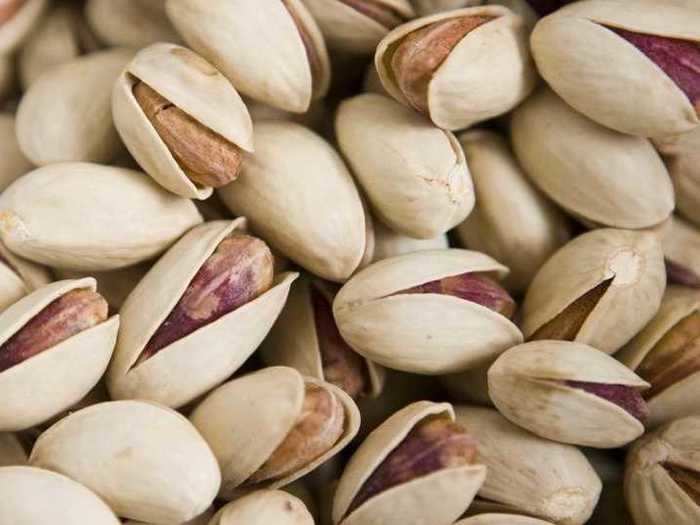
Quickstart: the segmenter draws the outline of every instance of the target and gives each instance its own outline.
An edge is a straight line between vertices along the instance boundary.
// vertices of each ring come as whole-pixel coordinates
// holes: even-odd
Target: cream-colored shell
[[[587,317],[575,337],[576,342],[584,343],[611,354],[620,348],[642,329],[658,310],[666,286],[666,276],[663,255],[660,244],[654,233],[608,229],[592,231],[575,238],[554,254],[540,269],[527,292],[522,311],[522,326],[525,337],[529,338],[540,328],[554,318],[576,300],[603,282],[611,280],[608,288]]]
[[[468,247],[488,254],[509,267],[510,273],[503,283],[509,288],[517,292],[524,292],[539,269],[550,256],[570,238],[567,220],[556,207],[532,186],[515,159],[506,141],[498,134],[485,130],[472,130],[459,136],[475,185],[477,204],[474,210],[456,230],[457,237]]]
[[[136,364],[147,343],[176,305],[201,267],[222,241],[233,232],[245,230],[245,219],[234,221],[215,221],[206,223],[189,231],[154,265],[131,293],[120,310],[122,324],[114,356],[107,375],[108,388],[114,399],[147,399],[175,408],[180,407],[217,386],[239,368],[261,343],[284,306],[291,283],[296,279],[297,273],[284,273],[276,276],[272,288],[257,298],[165,347],[140,364]]]
[[[502,354],[491,367],[488,374],[489,394],[496,408],[512,422],[544,438],[565,443],[602,448],[616,448],[627,444],[643,434],[644,430],[642,423],[621,407],[598,396],[561,383],[570,380],[606,384],[624,385],[638,389],[649,388],[648,384],[618,361],[604,353],[584,344],[561,341],[535,341],[514,347]]]
[[[16,434],[10,433],[4,433],[0,432],[0,467],[17,466],[25,465],[27,462],[27,454],[23,446],[19,440]]]
[[[252,98],[284,110],[301,113],[307,110],[311,101],[324,96],[330,84],[330,64],[322,34],[301,0],[288,0],[287,4],[299,18],[306,29],[321,65],[321,76],[312,82],[311,66],[298,29],[285,3],[276,1],[252,2],[248,0],[166,0],[166,11],[171,20],[189,46],[217,67],[233,84],[239,91]]]
[[[7,247],[16,254],[47,266],[78,270],[109,270],[128,266],[152,258],[165,250],[186,231],[203,220],[192,201],[169,194],[141,172],[89,163],[60,163],[37,169],[15,181],[0,195],[0,236]]]
[[[0,26],[0,55],[10,55],[20,46],[40,20],[49,4],[48,0],[26,0],[17,12],[7,21]]]
[[[258,490],[240,498],[224,506],[209,523],[209,525],[262,525],[266,524],[275,525],[314,525],[314,520],[304,504],[300,499],[283,491],[275,490]]]
[[[51,427],[39,437],[30,455],[30,465],[59,472],[83,484],[104,499],[117,514],[125,518],[160,524],[185,522],[204,512],[211,504],[218,490],[221,477],[215,458],[206,443],[186,418],[174,411],[153,403],[141,401],[112,401],[98,404],[72,413]]]
[[[294,369],[287,367],[270,367],[228,382],[211,392],[196,408],[190,416],[191,421],[207,442],[216,456],[222,472],[223,480],[219,496],[231,500],[250,489],[241,485],[261,467],[282,442],[294,425],[301,411],[305,394],[305,383],[317,385],[333,394],[342,405],[345,413],[344,433],[330,450],[298,470],[280,479],[259,483],[250,488],[278,489],[298,479],[317,468],[342,450],[355,436],[359,430],[360,420],[359,412],[353,400],[339,388],[317,379],[303,376]]]
[[[536,26],[531,37],[532,51],[539,71],[551,87],[572,107],[597,122],[623,133],[650,137],[676,134],[689,131],[700,124],[696,111],[686,95],[661,68],[636,47],[612,31],[608,27],[700,43],[700,13],[696,10],[676,5],[664,5],[662,16],[657,2],[642,2],[630,9],[629,3],[621,0],[592,0],[584,3],[578,2],[542,19]]]
[[[18,107],[16,129],[18,141],[23,152],[34,164],[39,165],[70,161],[109,162],[118,154],[123,147],[112,121],[111,104],[111,92],[114,82],[133,54],[130,50],[112,49],[90,54],[65,63],[48,71],[33,83],[22,98]]]
[[[529,32],[533,29],[540,17],[528,2],[528,0],[485,0],[485,4],[492,4],[501,5],[509,9],[519,16],[523,18]]]
[[[336,114],[335,129],[340,149],[352,168],[355,176],[380,219],[396,231],[411,237],[429,239],[445,233],[464,220],[474,207],[474,189],[463,151],[455,136],[450,132],[437,128],[419,114],[387,97],[374,94],[363,94],[343,101]]]
[[[674,214],[659,230],[660,239],[665,258],[686,270],[690,271],[694,275],[700,277],[700,231],[689,223]]]
[[[523,341],[521,332],[510,320],[498,313],[478,304],[452,296],[437,294],[400,294],[402,290],[446,277],[471,272],[485,272],[504,277],[508,270],[487,255],[467,250],[450,249],[417,252],[377,262],[355,275],[337,294],[333,307],[335,319],[343,338],[359,353],[371,360],[390,368],[410,372],[428,374],[444,374],[472,368],[495,357],[504,350]]]
[[[664,160],[672,180],[676,197],[676,208],[679,213],[696,225],[700,227],[700,125],[695,130],[681,135],[653,140],[654,144]]]
[[[124,46],[139,49],[157,42],[171,42],[176,43],[180,41],[179,36],[167,17],[164,8],[165,0],[87,0],[85,7],[85,15],[90,26],[100,40],[108,46]]]
[[[397,233],[392,230],[379,221],[374,220],[374,249],[373,262],[400,255],[426,250],[445,249],[449,247],[449,243],[447,235],[443,234],[430,239],[417,239]]]
[[[397,85],[391,67],[391,55],[400,41],[410,33],[433,23],[448,19],[469,16],[485,16],[495,18],[469,32],[452,50],[446,59],[440,64],[429,82],[427,91],[429,117],[439,127],[452,130],[466,128],[474,124],[503,114],[511,110],[527,97],[536,85],[536,75],[528,47],[526,26],[521,18],[503,6],[480,6],[444,12],[418,19],[399,26],[382,39],[375,54],[375,65],[385,89],[399,102],[408,105],[407,100]]]
[[[550,522],[541,520],[534,518],[512,514],[505,514],[489,513],[487,514],[482,514],[461,520],[455,523],[454,525],[554,525]]]
[[[210,508],[202,514],[184,523],[180,523],[170,522],[163,525],[209,525],[210,521],[214,516],[214,510]],[[124,521],[124,525],[153,525],[142,522],[130,520],[125,522]]]
[[[0,431],[11,431],[22,430],[42,423],[81,400],[97,383],[106,369],[113,351],[119,326],[119,317],[115,316],[102,323],[83,331],[40,353],[0,373],[0,397],[4,400],[0,406]],[[50,303],[72,290],[81,289],[96,290],[95,279],[87,278],[79,280],[55,282],[39,289],[15,303],[0,314],[0,346],[4,343]]]
[[[465,511],[486,478],[486,466],[479,464],[467,465],[454,468],[444,468],[430,474],[403,483],[381,492],[369,499],[348,515],[348,509],[365,482],[414,427],[424,419],[431,416],[442,415],[454,420],[454,412],[450,404],[422,401],[412,404],[395,413],[365,439],[349,461],[339,482],[333,501],[332,518],[335,525],[388,525],[412,523],[429,523],[433,525],[450,525]]]
[[[674,206],[673,188],[664,164],[648,140],[619,133],[597,124],[569,107],[549,89],[542,89],[514,111],[511,123],[511,137],[514,151],[522,167],[536,185],[558,204],[573,215],[601,225],[634,229],[650,227],[660,223],[669,216]]]
[[[0,492],[3,498],[3,503],[0,507],[0,523],[20,525],[28,524],[37,525],[117,525],[121,523],[107,505],[98,497],[84,486],[60,474],[36,468],[16,466],[0,468]]]
[[[323,138],[303,126],[289,122],[257,122],[254,131],[255,154],[245,158],[240,176],[237,180],[218,190],[218,194],[234,214],[247,217],[251,228],[280,252],[317,276],[334,281],[346,281],[362,261],[366,246],[365,215],[359,193],[351,176],[339,155]]]
[[[9,114],[0,114],[0,158],[2,161],[0,164],[0,191],[3,191],[10,183],[31,170],[33,166],[29,160],[25,157],[20,148],[16,138],[15,129],[15,119],[13,115]]]
[[[488,468],[487,478],[478,495],[489,502],[504,506],[510,512],[529,515],[561,525],[582,525],[590,518],[601,494],[601,481],[584,454],[576,447],[543,439],[511,423],[495,410],[466,406],[455,406],[456,419],[478,442],[477,461]],[[522,525],[534,525],[540,522],[536,521],[531,524],[525,521]],[[468,520],[464,525],[474,525]],[[478,520],[473,524],[481,524]]]

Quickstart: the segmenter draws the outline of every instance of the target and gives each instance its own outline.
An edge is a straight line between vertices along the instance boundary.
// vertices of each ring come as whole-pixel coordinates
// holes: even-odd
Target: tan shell
[[[640,389],[649,388],[648,384],[626,367],[610,356],[589,346],[578,343],[559,341],[535,341],[514,347],[502,354],[488,372],[489,394],[494,404],[502,414],[512,422],[542,437],[555,441],[599,448],[613,448],[625,445],[643,434],[644,428],[641,422],[621,407],[600,397],[580,389],[563,385],[558,382],[571,380],[607,384],[624,385]]]
[[[312,84],[311,66],[298,29],[290,13],[282,2],[251,2],[247,0],[166,0],[166,11],[174,25],[191,48],[217,67],[241,93],[281,109],[301,113],[307,110],[312,99],[324,97],[330,83],[330,64],[322,34],[301,0],[287,0],[287,4],[302,21],[320,62],[321,76]]]
[[[395,413],[365,439],[347,464],[336,491],[333,503],[333,523],[345,525],[360,525],[368,523],[388,525],[411,523],[430,523],[434,525],[450,525],[465,511],[486,477],[486,466],[478,464],[443,469],[401,484],[379,493],[365,502],[348,515],[347,511],[363,484],[388,455],[422,419],[434,415],[446,415],[454,421],[454,413],[451,404],[421,401],[412,404]]]
[[[64,474],[88,487],[105,500],[116,513],[125,518],[157,523],[182,523],[204,512],[212,502],[218,490],[221,478],[216,461],[206,443],[191,424],[180,414],[159,405],[142,401],[114,401],[99,404],[74,412],[50,428],[39,437],[30,456],[30,464]]]
[[[700,42],[700,14],[696,10],[675,5],[664,5],[662,17],[657,2],[643,2],[629,10],[629,3],[622,1],[593,0],[585,3],[575,3],[540,21],[533,32],[531,40],[533,54],[539,71],[552,88],[573,108],[599,123],[620,132],[649,137],[682,133],[696,127],[700,121],[689,99],[661,68],[633,45],[606,27],[610,27],[680,39],[696,43]]]
[[[373,262],[396,256],[420,251],[440,249],[445,249],[449,247],[449,243],[447,235],[443,234],[430,239],[417,239],[397,233],[392,230],[379,221],[374,220],[374,249]]]
[[[191,201],[167,193],[141,172],[87,163],[60,163],[34,170],[16,181],[0,195],[0,234],[7,247],[16,254],[48,266],[85,271],[114,269],[132,265],[151,258],[162,252],[187,230],[202,221],[201,217]]]
[[[700,231],[689,223],[677,216],[673,215],[659,230],[660,235],[660,239],[666,260],[670,261],[700,279]]]
[[[514,151],[524,170],[538,187],[565,210],[577,217],[602,225],[635,229],[653,226],[665,220],[670,214],[674,205],[673,189],[666,168],[648,140],[619,133],[603,127],[570,108],[550,90],[544,88],[514,111],[511,123],[511,137]]]
[[[375,65],[385,89],[399,102],[407,104],[406,98],[397,86],[390,68],[390,57],[397,44],[411,32],[438,21],[466,16],[489,16],[495,18],[472,31],[458,43],[434,73],[428,87],[428,107],[430,119],[439,127],[452,130],[466,128],[474,124],[503,114],[511,110],[527,97],[535,86],[536,74],[528,48],[526,27],[521,18],[502,6],[480,6],[449,11],[417,19],[402,25],[392,31],[379,43],[375,56]]]
[[[364,94],[345,100],[340,106],[336,115],[335,127],[339,148],[351,166],[355,176],[368,198],[377,216],[390,227],[398,232],[411,237],[429,239],[445,233],[464,220],[474,207],[474,189],[462,148],[453,134],[432,125],[419,114],[387,97],[373,94]]]
[[[0,28],[0,55],[9,55],[19,47],[38,23],[46,10],[49,4],[48,0],[26,0],[23,6],[7,21]]]
[[[25,465],[27,462],[27,454],[23,446],[16,435],[12,433],[0,433],[0,467],[15,466]]]
[[[303,126],[288,122],[257,122],[254,131],[255,155],[245,158],[240,176],[237,180],[218,190],[217,193],[234,214],[247,217],[251,228],[280,252],[317,276],[334,281],[344,281],[354,272],[362,260],[366,244],[365,215],[357,188],[341,158],[325,140]]]
[[[0,431],[11,431],[22,430],[41,423],[77,403],[96,385],[106,369],[113,351],[119,326],[119,317],[115,316],[94,327],[83,331],[48,349],[0,373],[0,397],[4,400],[0,407]],[[96,287],[95,279],[87,278],[81,280],[59,281],[41,288],[15,303],[0,314],[0,346],[50,303],[71,290],[86,288],[94,291]]]
[[[224,506],[209,523],[209,525],[260,525],[264,524],[285,525],[314,525],[314,520],[302,501],[294,496],[285,492],[277,490],[258,490]]]
[[[180,523],[170,522],[166,525],[209,525],[211,520],[214,516],[214,512],[213,508],[209,508],[208,510],[196,517],[184,523]],[[125,522],[124,521],[124,525],[151,525],[146,523],[130,520]]]
[[[140,80],[203,125],[245,151],[253,152],[252,123],[243,101],[227,79],[210,64],[187,48],[171,44],[159,43],[140,50],[118,78],[113,91],[112,108],[115,125],[123,141],[139,165],[161,185],[175,194],[189,198],[205,199],[212,195],[212,187],[200,187],[190,180],[146,116],[133,94],[133,87]]]
[[[0,507],[0,523],[15,524],[50,525],[86,525],[119,525],[120,522],[107,505],[98,497],[82,485],[60,474],[37,468],[15,466],[0,468],[0,492],[3,496],[3,503]]]
[[[0,159],[3,159],[0,163],[0,192],[4,190],[8,185],[22,175],[30,171],[33,167],[30,161],[25,157],[20,148],[16,138],[15,129],[15,119],[13,115],[7,114],[0,114]]]
[[[179,42],[180,38],[165,14],[165,0],[87,0],[85,7],[85,15],[90,26],[100,40],[108,46],[124,46],[138,49],[157,42]]]
[[[503,511],[529,515],[561,525],[582,525],[590,518],[601,494],[601,481],[589,462],[580,450],[574,446],[550,441],[532,434],[514,425],[495,410],[465,406],[455,406],[456,420],[478,441],[477,460],[488,468],[487,479],[479,492],[479,497],[503,507]],[[518,522],[504,521],[493,521],[493,525],[514,525]],[[474,522],[468,521],[463,525],[482,525],[481,521],[473,518]],[[536,520],[531,523],[524,520],[523,525],[536,525],[542,522]],[[484,521],[483,525],[491,525],[492,521]]]
[[[534,518],[512,514],[502,514],[490,513],[488,514],[482,514],[461,520],[455,523],[454,525],[554,525],[550,522],[541,520]]]
[[[298,479],[317,468],[345,448],[358,432],[360,421],[359,411],[350,397],[337,387],[314,378],[304,377],[294,369],[287,367],[269,367],[226,383],[211,393],[199,404],[190,417],[191,421],[207,442],[217,458],[222,472],[223,480],[219,496],[231,500],[250,489],[241,485],[262,466],[291,430],[302,408],[306,383],[318,385],[333,393],[345,408],[345,427],[343,435],[330,450],[299,470],[281,479],[257,484],[252,488],[278,489]]]
[[[467,250],[450,249],[417,252],[377,262],[357,274],[338,292],[333,307],[336,322],[343,337],[355,350],[369,359],[390,368],[410,372],[428,374],[444,374],[472,368],[495,357],[507,348],[522,342],[520,330],[504,316],[476,303],[441,294],[395,294],[408,288],[445,277],[471,272],[488,272],[503,278],[508,270],[487,255]]]
[[[630,340],[654,315],[658,309],[665,289],[666,277],[663,255],[660,245],[653,233],[608,229],[602,229],[589,232],[576,238],[557,251],[540,269],[528,290],[522,309],[522,326],[525,337],[529,338],[540,328],[555,317],[577,299],[603,282],[611,280],[610,285],[585,320],[574,340],[594,347],[608,353],[613,353]]]

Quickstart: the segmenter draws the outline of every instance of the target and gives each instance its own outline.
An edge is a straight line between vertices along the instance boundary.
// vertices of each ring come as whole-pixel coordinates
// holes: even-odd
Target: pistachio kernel
[[[693,288],[700,288],[700,276],[690,268],[666,258],[665,263],[667,279],[670,284],[675,284]]]
[[[0,26],[10,20],[21,8],[25,4],[26,0],[0,0]]]
[[[568,386],[579,389],[608,401],[618,406],[638,420],[643,423],[647,418],[649,414],[649,409],[640,391],[633,387],[625,385],[600,383],[568,380],[564,383]]]
[[[297,12],[290,4],[290,0],[281,0],[284,6],[290,15],[297,29],[303,44],[307,58],[310,67],[312,83],[312,91],[315,92],[321,79],[323,67],[321,58],[311,37],[310,32]]]
[[[377,22],[387,29],[392,29],[407,21],[399,12],[380,0],[338,0],[342,3],[352,8],[360,13]]]

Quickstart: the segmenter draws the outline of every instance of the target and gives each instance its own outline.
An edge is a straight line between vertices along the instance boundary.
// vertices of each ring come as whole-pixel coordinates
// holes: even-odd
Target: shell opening
[[[390,30],[404,23],[407,19],[400,12],[389,5],[377,0],[338,0],[342,3],[352,8],[360,13],[377,22],[388,30]]]
[[[608,401],[616,405],[624,410],[642,423],[646,420],[649,414],[649,410],[640,391],[636,388],[626,385],[597,383],[593,382],[575,381],[565,381],[564,384],[573,388],[579,389]]]

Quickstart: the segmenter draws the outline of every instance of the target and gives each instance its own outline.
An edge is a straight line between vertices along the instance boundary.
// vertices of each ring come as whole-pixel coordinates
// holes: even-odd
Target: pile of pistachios
[[[700,525],[700,0],[0,0],[0,525]]]

